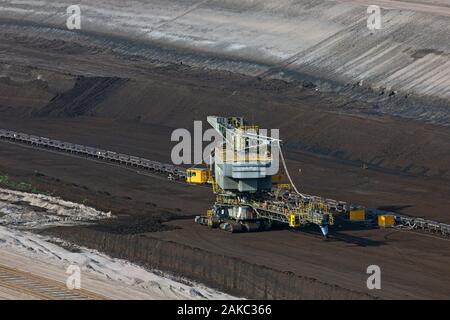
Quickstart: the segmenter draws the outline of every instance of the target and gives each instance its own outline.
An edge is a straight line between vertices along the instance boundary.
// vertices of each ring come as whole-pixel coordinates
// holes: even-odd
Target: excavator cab
[[[210,177],[210,173],[209,169],[205,168],[188,168],[186,174],[186,180],[188,183],[195,184],[204,184],[208,183]]]

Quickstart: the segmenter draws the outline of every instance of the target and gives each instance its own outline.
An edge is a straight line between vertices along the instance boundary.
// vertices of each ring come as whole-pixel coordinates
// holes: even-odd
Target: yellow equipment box
[[[290,213],[289,218],[289,226],[292,227],[299,227],[300,225],[300,221],[298,216],[294,213]]]
[[[186,180],[188,183],[197,184],[205,184],[208,182],[209,178],[209,170],[205,168],[191,168],[187,170],[186,174],[187,172]]]
[[[395,222],[394,216],[392,215],[379,215],[378,218],[378,225],[381,227],[393,227]]]
[[[363,209],[358,209],[356,210],[350,210],[349,215],[349,220],[354,221],[366,220],[365,219],[365,210]]]

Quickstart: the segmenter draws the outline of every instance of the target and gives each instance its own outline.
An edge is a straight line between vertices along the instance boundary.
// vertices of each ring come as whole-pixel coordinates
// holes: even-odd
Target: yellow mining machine
[[[281,140],[274,136],[269,137],[267,133],[255,126],[250,126],[240,117],[226,117],[208,116],[207,121],[222,137],[222,143],[218,144],[214,150],[213,155],[214,160],[208,168],[192,168],[187,170],[187,182],[198,184],[210,183],[216,196],[215,203],[205,216],[196,216],[195,221],[200,224],[232,232],[250,232],[270,229],[274,223],[285,224],[294,228],[309,224],[313,224],[319,226],[324,236],[328,236],[328,226],[335,222],[326,200],[320,198],[301,194],[297,189],[290,178],[281,148]],[[280,159],[289,182],[284,184],[279,173],[279,167]]]

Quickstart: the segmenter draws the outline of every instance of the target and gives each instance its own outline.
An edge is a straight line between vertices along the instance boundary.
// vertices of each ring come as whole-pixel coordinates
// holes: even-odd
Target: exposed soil
[[[18,43],[2,42],[0,90],[0,127],[142,156],[169,163],[172,146],[170,135],[175,128],[192,129],[194,120],[205,120],[207,115],[241,115],[265,128],[279,128],[287,153],[288,164],[299,187],[306,192],[374,207],[382,207],[406,214],[450,222],[450,128],[373,114],[371,105],[346,100],[331,93],[320,92],[306,84],[252,78],[230,73],[193,69],[183,65],[162,67],[151,62],[108,52],[82,51],[75,61],[63,49],[71,44],[58,42],[59,51],[47,43],[45,51],[24,39]],[[450,298],[450,242],[432,236],[391,230],[347,230],[345,226],[336,226],[330,241],[324,242],[314,228],[296,232],[281,230],[262,233],[233,235],[195,225],[192,216],[204,213],[214,200],[210,188],[191,186],[169,181],[164,177],[143,175],[127,169],[5,143],[0,144],[0,172],[71,201],[89,204],[101,210],[112,211],[119,218],[94,226],[48,230],[60,237],[147,265],[190,277],[234,294],[257,298]],[[366,267],[377,263],[382,269],[382,290],[369,291],[366,286]]]

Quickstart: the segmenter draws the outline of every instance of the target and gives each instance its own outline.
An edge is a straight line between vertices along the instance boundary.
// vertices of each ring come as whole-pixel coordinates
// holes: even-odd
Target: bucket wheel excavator
[[[269,137],[266,131],[247,124],[242,117],[226,117],[208,116],[207,121],[221,136],[223,142],[215,147],[211,164],[206,168],[192,168],[187,170],[187,182],[198,184],[210,183],[216,197],[216,201],[206,215],[196,217],[195,221],[200,224],[234,233],[243,232],[252,232],[270,229],[275,224],[284,224],[294,228],[309,224],[318,226],[326,238],[328,234],[328,227],[334,223],[334,218],[325,200],[318,197],[304,195],[297,190],[289,174],[281,148],[281,141],[276,137]],[[284,174],[289,179],[289,183],[282,183],[279,166],[280,160],[283,166]]]

